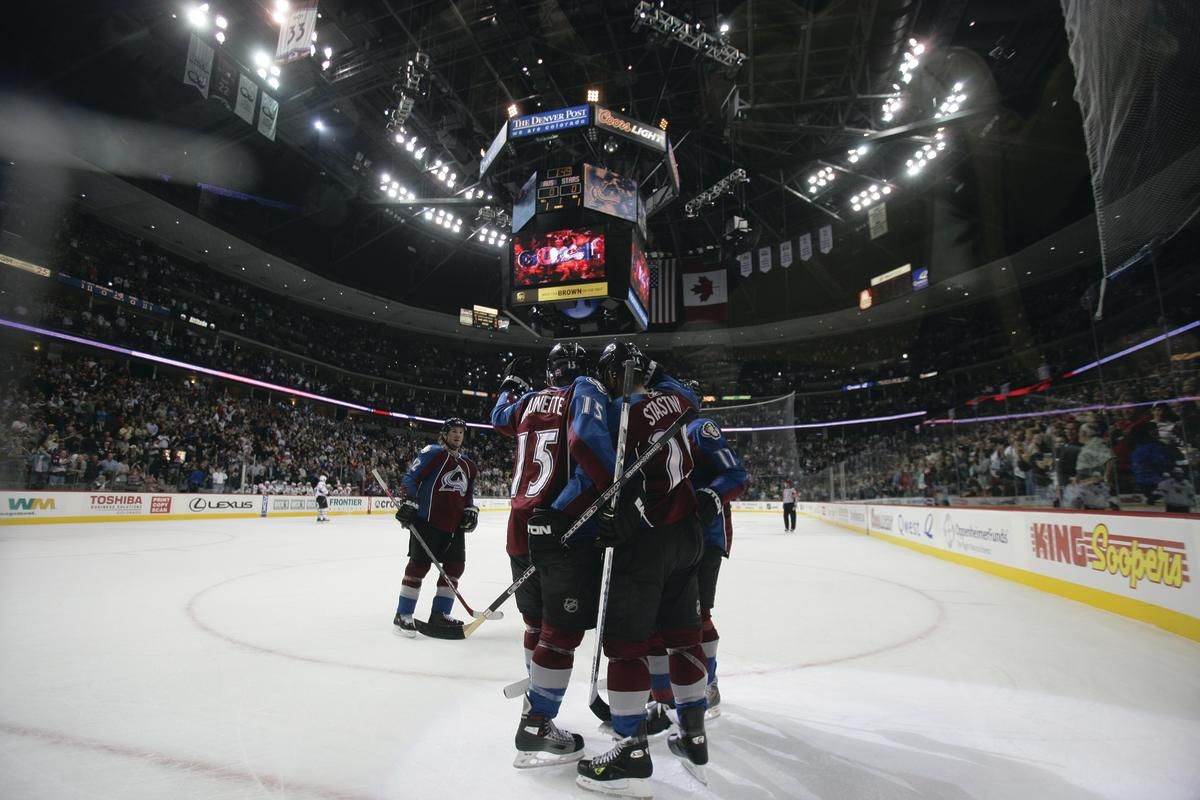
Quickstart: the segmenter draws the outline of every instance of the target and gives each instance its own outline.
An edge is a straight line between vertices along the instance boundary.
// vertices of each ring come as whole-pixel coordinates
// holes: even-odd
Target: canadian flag
[[[724,267],[712,268],[697,267],[695,271],[683,271],[682,276],[682,290],[685,315],[688,320],[725,320],[727,315],[728,294],[727,273]]]

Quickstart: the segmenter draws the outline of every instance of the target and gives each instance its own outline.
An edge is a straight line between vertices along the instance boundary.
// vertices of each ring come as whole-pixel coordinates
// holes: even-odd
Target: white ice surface
[[[513,605],[466,642],[395,638],[391,625],[407,541],[397,523],[385,517],[336,517],[326,526],[307,518],[244,521],[12,526],[0,528],[0,798],[472,798],[598,797],[574,786],[574,765],[521,772],[510,767],[520,702],[504,700],[500,687],[523,676],[520,618]],[[802,520],[798,533],[784,534],[775,515],[738,514],[733,557],[723,567],[716,609],[724,716],[710,725],[711,763],[707,790],[686,773],[661,742],[653,744],[655,797],[987,800],[1200,799],[1200,645],[1157,629],[872,539]],[[490,512],[471,536],[462,592],[482,608],[511,582],[503,546],[504,513]],[[585,703],[593,640],[585,637],[559,723],[584,735],[592,752],[608,747]],[[418,612],[427,610],[434,584],[427,578]]]

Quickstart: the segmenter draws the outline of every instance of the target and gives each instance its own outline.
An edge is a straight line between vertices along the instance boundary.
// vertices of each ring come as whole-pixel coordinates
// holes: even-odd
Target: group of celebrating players
[[[577,784],[605,794],[648,797],[652,765],[647,737],[669,732],[668,747],[701,780],[708,755],[704,721],[720,712],[716,657],[718,637],[711,615],[722,558],[728,557],[732,536],[730,503],[746,489],[747,473],[716,423],[699,416],[698,386],[680,382],[632,345],[615,341],[606,347],[594,367],[579,343],[556,343],[547,358],[546,387],[535,391],[521,374],[521,358],[508,366],[490,422],[496,431],[517,441],[507,539],[518,609],[525,623],[524,647],[528,686],[515,739],[517,768],[577,762]],[[463,450],[466,421],[449,419],[437,444],[424,448],[406,472],[396,517],[414,531],[394,624],[401,635],[464,625],[449,615],[465,560],[464,534],[475,528],[479,514],[472,501],[477,468]],[[606,721],[617,741],[606,753],[583,759],[583,738],[554,724],[572,673],[575,648],[598,623],[607,667],[608,704],[593,696],[592,709]],[[428,624],[413,619],[421,583],[433,558],[439,565],[439,580]],[[611,487],[614,498],[596,515],[596,503]],[[646,461],[636,473],[621,475],[640,459]]]

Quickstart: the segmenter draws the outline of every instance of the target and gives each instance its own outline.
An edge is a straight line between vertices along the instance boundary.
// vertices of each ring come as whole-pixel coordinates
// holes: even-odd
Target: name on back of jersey
[[[682,403],[676,395],[670,394],[663,394],[649,400],[641,410],[643,415],[651,426],[656,426],[659,421],[670,414],[679,415],[683,413]]]
[[[522,421],[532,414],[550,414],[562,416],[564,412],[565,397],[561,394],[555,393],[537,393],[530,399],[522,415]]]

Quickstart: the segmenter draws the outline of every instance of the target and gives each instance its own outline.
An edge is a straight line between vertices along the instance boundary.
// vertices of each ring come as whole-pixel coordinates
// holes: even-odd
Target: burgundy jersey
[[[569,386],[548,388],[517,397],[513,392],[502,392],[492,413],[492,424],[497,432],[516,439],[516,453],[510,494],[511,510],[509,521],[507,550],[510,555],[524,555],[528,553],[526,525],[529,516],[536,508],[553,508],[571,514],[579,514],[611,483],[615,459],[614,449],[609,437],[607,416],[608,398],[600,384],[591,378],[578,377]]]
[[[466,507],[474,505],[474,490],[477,474],[476,464],[461,451],[452,452],[441,444],[432,444],[422,449],[410,465],[402,480],[403,496],[416,500],[419,506],[417,516],[438,530],[449,533],[457,531]]]
[[[643,516],[651,526],[660,527],[671,525],[695,513],[696,503],[694,491],[688,478],[694,466],[690,442],[684,425],[644,468],[646,509]],[[675,421],[693,407],[690,399],[683,393],[669,389],[663,391],[652,389],[645,393],[631,395],[626,447],[626,464],[632,463],[652,443],[658,440]],[[611,414],[615,417],[620,406],[620,400],[614,402]]]

